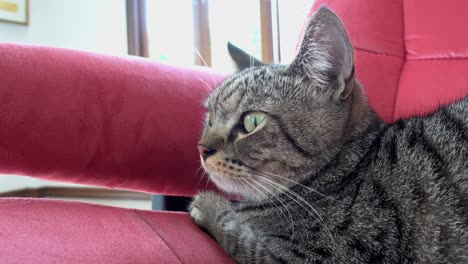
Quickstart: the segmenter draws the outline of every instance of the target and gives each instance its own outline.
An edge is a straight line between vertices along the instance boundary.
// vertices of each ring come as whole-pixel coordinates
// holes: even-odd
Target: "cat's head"
[[[322,7],[310,19],[305,29],[302,42],[298,54],[290,65],[264,65],[236,47],[229,44],[229,52],[241,71],[224,81],[209,97],[206,102],[207,112],[199,147],[202,164],[216,185],[227,192],[238,193],[253,198],[261,198],[265,194],[278,191],[281,185],[288,186],[316,172],[336,154],[353,125],[359,118],[354,112],[356,102],[362,103],[360,88],[354,78],[353,51],[351,44],[338,17],[328,9]]]

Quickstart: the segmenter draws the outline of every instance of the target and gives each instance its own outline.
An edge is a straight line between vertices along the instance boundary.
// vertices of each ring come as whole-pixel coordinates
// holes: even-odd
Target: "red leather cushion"
[[[443,2],[436,0],[414,0],[412,1],[404,1],[404,18],[405,26],[406,62],[401,75],[399,89],[395,104],[394,119],[424,114],[434,111],[441,105],[446,105],[468,94],[468,36],[465,25],[468,24],[468,1],[458,0]]]
[[[0,43],[0,174],[15,174],[115,188],[131,189],[148,192],[190,196],[196,192],[197,182],[201,175],[196,173],[200,165],[198,152],[196,147],[202,123],[203,108],[202,102],[212,87],[224,77],[205,71],[173,67],[138,58],[122,58],[62,49]]]
[[[410,0],[404,2],[405,39],[407,55],[407,59],[426,59],[449,58],[453,59],[457,58],[468,59],[468,36],[466,28],[468,21],[468,2],[465,0],[454,0],[443,2],[436,0]]]
[[[314,3],[311,13],[320,6],[325,5],[330,7],[341,17],[355,50],[356,75],[363,85],[369,99],[369,103],[379,116],[389,123],[402,118],[427,114],[468,94],[468,34],[465,34],[465,26],[468,22],[468,1],[458,0],[443,2],[437,0],[385,1],[355,0],[319,0]]]
[[[15,263],[113,263],[162,263],[166,264],[177,263],[234,263],[216,243],[216,242],[194,225],[188,214],[124,209],[90,204],[40,199],[29,199],[1,198],[0,203],[0,264]]]
[[[326,6],[332,9],[341,19],[352,42],[355,49],[368,51],[379,54],[384,54],[403,58],[405,54],[403,36],[403,4],[401,0],[389,1],[355,0],[316,0],[309,15],[312,15],[319,6]]]
[[[356,76],[364,88],[369,104],[384,121],[389,122],[393,121],[394,106],[398,90],[399,77],[403,63],[403,59],[398,57],[361,50],[355,49],[355,58]]]
[[[400,78],[400,84],[395,107],[395,119],[430,113],[443,105],[447,105],[468,94],[468,59],[462,60],[437,59],[435,60],[409,60],[406,62]]]

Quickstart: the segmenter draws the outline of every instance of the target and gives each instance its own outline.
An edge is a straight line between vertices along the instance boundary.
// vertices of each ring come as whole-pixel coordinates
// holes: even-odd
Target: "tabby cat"
[[[304,37],[297,56],[290,65],[263,65],[231,44],[229,49],[233,58],[243,70],[226,80],[212,92],[206,103],[208,111],[199,145],[202,164],[213,182],[223,191],[242,195],[245,199],[234,203],[212,192],[201,193],[195,197],[190,207],[190,213],[196,224],[210,234],[233,259],[241,263],[468,263],[468,99],[463,99],[427,117],[403,120],[390,125],[384,124],[369,107],[362,89],[354,76],[353,50],[339,18],[330,10],[321,7],[311,18],[305,29]]]

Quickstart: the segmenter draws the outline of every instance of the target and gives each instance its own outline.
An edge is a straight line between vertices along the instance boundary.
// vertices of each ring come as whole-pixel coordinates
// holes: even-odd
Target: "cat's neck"
[[[314,188],[325,190],[329,186],[336,186],[336,183],[344,180],[358,165],[369,150],[380,132],[387,126],[369,106],[365,95],[359,83],[356,81],[354,90],[351,98],[350,107],[349,118],[342,135],[342,145],[334,156],[325,164],[315,172],[310,174],[304,179],[303,183]]]

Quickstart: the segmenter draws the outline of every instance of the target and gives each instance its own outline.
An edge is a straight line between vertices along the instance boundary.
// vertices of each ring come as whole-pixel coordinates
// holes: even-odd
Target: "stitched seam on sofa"
[[[353,46],[354,50],[356,50],[373,54],[378,55],[386,56],[390,57],[401,58],[399,59],[404,59],[404,56],[401,56],[393,54],[385,53],[371,50],[363,48]]]
[[[145,224],[149,226],[153,231],[164,243],[178,260],[179,260],[180,263],[185,264],[181,259],[176,253],[175,251],[169,244],[161,235],[144,217],[138,213],[138,211],[134,209],[133,212],[141,219],[145,222]]]
[[[402,64],[399,76],[397,85],[397,89],[395,93],[393,105],[392,122],[395,122],[396,113],[398,96],[399,96],[400,86],[402,79],[402,74],[405,67],[405,63],[407,59],[406,37],[405,32],[405,12],[404,5],[405,7],[405,2],[406,1],[402,0],[402,24],[403,28],[402,30],[403,46],[405,55],[404,56],[404,60]]]
[[[453,60],[468,61],[468,57],[450,57],[446,58],[412,58],[406,59],[409,61],[438,61]]]

